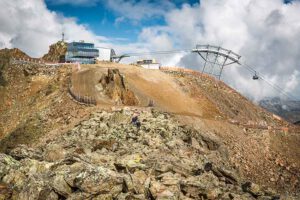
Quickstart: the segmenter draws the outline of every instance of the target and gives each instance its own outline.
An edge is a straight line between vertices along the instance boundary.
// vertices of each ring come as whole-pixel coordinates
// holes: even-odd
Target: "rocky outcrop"
[[[48,62],[59,62],[64,60],[64,57],[67,51],[67,43],[63,42],[64,41],[60,41],[56,43],[51,45],[49,49],[49,52],[42,57],[42,59]]]
[[[138,104],[138,100],[132,91],[127,88],[126,83],[124,78],[120,73],[119,69],[108,69],[108,74],[102,76],[97,86],[98,90],[108,96],[118,104],[130,105],[130,106]]]
[[[20,50],[16,48],[10,49],[5,48],[0,50],[0,86],[4,86],[7,84],[6,75],[6,69],[9,65],[12,58],[17,59],[26,59],[30,58],[30,57]]]
[[[151,110],[135,110],[127,108],[110,112],[103,111],[94,113],[86,120],[81,122],[70,131],[58,137],[48,140],[47,143],[34,148],[30,148],[26,146],[20,146],[11,151],[10,155],[0,154],[0,199],[47,199],[51,200],[66,199],[115,199],[119,200],[130,199],[168,199],[172,200],[193,199],[278,199],[276,194],[262,188],[253,183],[243,182],[238,173],[228,165],[226,156],[224,156],[224,145],[211,133],[204,133],[180,124],[167,114]],[[140,126],[132,122],[132,116],[138,116]]]
[[[20,49],[16,48],[9,49],[5,48],[6,49],[1,49],[0,52],[0,57],[3,58],[7,57],[8,56],[12,58],[19,59],[30,59],[30,57],[22,51]]]

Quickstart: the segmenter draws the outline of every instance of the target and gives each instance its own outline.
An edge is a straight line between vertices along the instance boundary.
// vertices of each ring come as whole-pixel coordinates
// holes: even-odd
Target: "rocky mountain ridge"
[[[1,199],[46,199],[50,200],[67,199],[143,199],[187,199],[279,199],[279,195],[269,188],[264,189],[253,183],[242,181],[237,172],[229,167],[226,158],[226,149],[221,141],[216,140],[214,136],[207,133],[201,133],[191,128],[178,124],[170,115],[152,110],[142,110],[126,108],[108,112],[103,111],[94,113],[86,120],[81,122],[73,129],[59,137],[51,140],[33,149],[22,145],[12,150],[9,155],[1,154],[0,169],[1,187],[6,189],[7,193],[0,195]],[[133,115],[138,116],[142,126],[136,126],[131,120]]]
[[[115,63],[102,62],[95,65],[81,65],[80,68],[71,64],[58,67],[50,67],[40,63],[25,63],[21,64],[8,62],[4,68],[6,86],[0,86],[0,199],[161,199],[279,199],[299,199],[300,187],[299,156],[300,135],[297,127],[285,121],[275,118],[272,114],[254,104],[225,84],[210,77],[196,72],[188,73],[177,71],[148,70],[134,66]],[[71,86],[80,97],[92,96],[97,102],[91,105],[77,100],[68,92]]]
[[[262,100],[259,103],[259,105],[271,112],[279,116],[280,116],[290,122],[295,124],[300,121],[300,101],[283,100],[277,97],[278,98],[270,98]]]

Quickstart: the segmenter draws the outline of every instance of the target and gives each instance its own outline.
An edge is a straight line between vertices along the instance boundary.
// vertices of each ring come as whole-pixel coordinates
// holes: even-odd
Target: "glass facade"
[[[67,52],[65,57],[65,61],[68,62],[77,62],[81,64],[95,64],[95,60],[98,56],[99,58],[99,50],[95,48],[93,43],[75,42],[71,42],[73,43],[68,43]]]

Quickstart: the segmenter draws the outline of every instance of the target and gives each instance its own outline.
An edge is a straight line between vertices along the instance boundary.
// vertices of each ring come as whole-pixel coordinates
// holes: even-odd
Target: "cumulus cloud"
[[[61,33],[64,31],[68,39],[77,40],[84,39],[88,41],[97,41],[105,38],[94,35],[88,28],[83,25],[76,24],[76,19],[72,18],[66,18],[48,10],[43,0],[20,0],[10,1],[0,0],[0,7],[3,8],[0,13],[0,48],[10,48],[14,47],[19,48],[29,54],[30,56],[37,57],[41,56],[48,51],[49,45],[57,41],[61,38]]]
[[[124,44],[119,44],[121,39],[119,38],[112,39],[101,36],[95,34],[86,26],[77,22],[76,18],[65,17],[55,12],[49,10],[46,5],[44,0],[20,0],[10,1],[0,0],[0,7],[5,8],[0,11],[0,48],[18,48],[22,50],[32,57],[40,57],[48,51],[49,45],[54,43],[61,39],[62,32],[64,32],[67,41],[76,41],[83,40],[95,43],[96,46],[114,48],[119,52],[142,51],[146,51],[145,47],[140,43]],[[84,0],[80,0],[82,3]]]
[[[290,93],[294,96],[300,97],[299,71],[300,67],[300,47],[298,43],[300,36],[300,1],[295,1],[286,5],[280,0],[201,0],[198,4],[192,5],[185,4],[180,8],[174,9],[165,15],[166,25],[158,27],[148,27],[143,30],[140,37],[146,42],[148,46],[154,45],[157,49],[168,47],[183,48],[191,48],[197,44],[209,44],[221,46],[232,50],[242,55],[242,61],[250,65],[273,84],[277,85],[284,89],[286,93]],[[232,66],[225,69],[223,79],[232,86],[248,96],[257,101],[267,96],[279,96],[278,91],[274,90],[270,85],[261,80],[257,81],[252,81],[252,75],[244,67]],[[179,63],[173,64],[196,69],[200,69],[203,64],[199,56],[188,54],[182,56]]]

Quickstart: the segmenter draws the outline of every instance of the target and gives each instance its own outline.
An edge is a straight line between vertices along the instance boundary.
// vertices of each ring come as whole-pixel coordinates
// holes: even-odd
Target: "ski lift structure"
[[[131,56],[127,54],[117,55],[116,54],[114,50],[115,49],[111,49],[111,53],[110,60],[111,62],[115,62],[118,63],[124,58],[130,57]]]
[[[240,61],[241,56],[237,54],[232,51],[218,46],[206,45],[196,45],[196,48],[191,51],[194,53],[198,53],[203,60],[205,61],[204,65],[202,69],[202,73],[210,74],[211,75],[219,79],[220,81],[224,67],[227,66],[235,64],[240,64],[239,59]]]
[[[196,45],[196,48],[192,49],[193,50],[188,50],[188,52],[196,53],[204,60],[204,64],[202,69],[201,70],[202,73],[205,73],[215,77],[220,80],[224,69],[224,67],[235,64],[241,65],[240,61],[241,57],[241,56],[231,50],[226,49],[219,46],[207,45]],[[106,49],[110,49],[110,61],[113,62],[119,63],[123,58],[131,57],[132,56],[144,55],[146,53],[133,53],[117,55],[114,49],[110,48],[104,48]],[[179,52],[178,50],[176,51],[153,52],[148,53],[149,55],[156,54],[160,54],[175,53]],[[256,71],[254,71],[254,74],[252,78],[254,80],[258,80],[259,78]],[[100,47],[103,48],[105,47]]]

